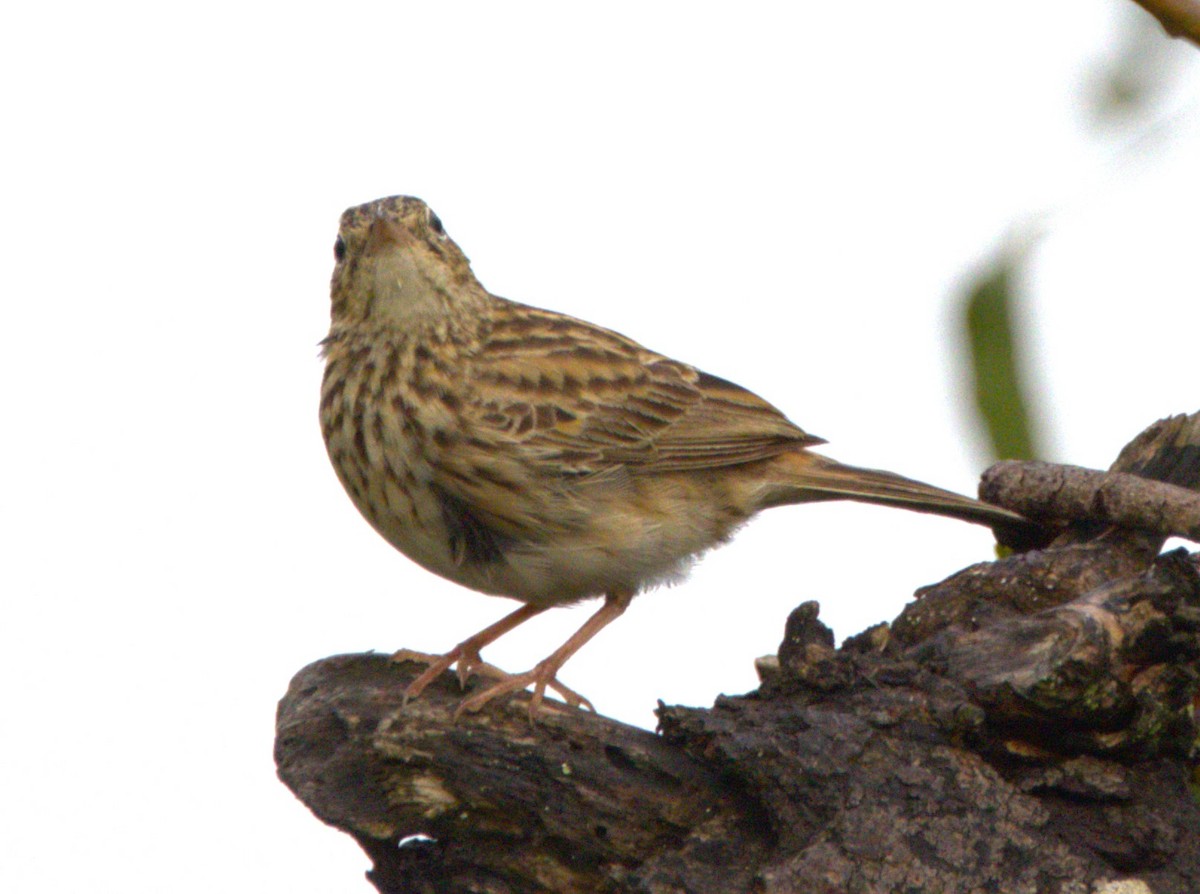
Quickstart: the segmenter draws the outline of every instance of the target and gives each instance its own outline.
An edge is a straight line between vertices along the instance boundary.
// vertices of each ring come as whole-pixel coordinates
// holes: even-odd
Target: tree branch
[[[1173,37],[1182,37],[1200,46],[1200,3],[1195,0],[1134,0],[1141,6],[1158,19],[1166,32]]]
[[[985,472],[980,487],[980,498],[1029,516],[1101,522],[1148,531],[1166,536],[1178,536],[1200,542],[1200,493],[1122,472],[1100,472],[1077,467],[1040,462],[1005,461],[994,465]]]

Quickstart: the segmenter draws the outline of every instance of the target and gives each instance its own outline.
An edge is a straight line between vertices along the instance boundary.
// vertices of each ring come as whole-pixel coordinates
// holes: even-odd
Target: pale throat
[[[370,307],[370,317],[407,328],[445,318],[453,301],[448,272],[437,265],[419,264],[408,252],[378,258],[372,278],[373,298]]]

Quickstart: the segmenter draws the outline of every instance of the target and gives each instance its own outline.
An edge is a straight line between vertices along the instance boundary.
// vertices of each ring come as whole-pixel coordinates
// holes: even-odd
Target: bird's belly
[[[549,606],[564,604],[617,591],[636,592],[682,579],[700,554],[726,540],[743,519],[697,510],[692,494],[656,485],[651,496],[634,486],[612,496],[590,495],[590,511],[573,530],[533,542],[515,543],[498,563],[478,570],[477,583],[463,582],[482,590],[512,596],[533,604]]]
[[[360,512],[387,542],[427,570],[475,590],[545,606],[569,603],[615,591],[634,592],[682,577],[698,554],[724,540],[740,520],[703,508],[712,503],[709,485],[687,476],[665,476],[651,480],[612,476],[578,484],[537,482],[513,497],[513,517],[528,522],[529,535],[483,531],[485,549],[463,549],[463,535],[479,533],[479,517],[460,524],[454,512],[471,510],[470,504],[448,505],[446,495],[437,488],[435,472],[407,426],[421,423],[383,418],[347,403],[344,413],[333,414],[325,430],[326,446],[339,478]]]

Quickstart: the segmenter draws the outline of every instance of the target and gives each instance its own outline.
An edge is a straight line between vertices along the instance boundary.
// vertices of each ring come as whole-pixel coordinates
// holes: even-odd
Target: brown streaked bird
[[[323,345],[326,364],[320,408],[321,426],[333,467],[358,509],[389,543],[426,569],[472,589],[517,600],[524,605],[441,656],[401,651],[397,659],[418,658],[430,665],[405,691],[410,699],[455,663],[462,682],[474,671],[498,680],[461,704],[459,711],[477,709],[499,695],[534,686],[530,714],[536,714],[548,686],[576,706],[588,702],[556,680],[562,665],[648,586],[679,578],[697,556],[727,539],[763,508],[840,498],[896,506],[996,526],[1024,523],[1015,513],[890,473],[847,466],[808,450],[824,441],[803,431],[769,403],[743,388],[645,348],[627,337],[578,319],[493,296],[475,279],[466,257],[420,199],[393,196],[349,209],[341,216],[331,288],[332,325]],[[526,673],[508,675],[481,660],[481,649],[543,610],[600,595],[605,602],[566,643]]]

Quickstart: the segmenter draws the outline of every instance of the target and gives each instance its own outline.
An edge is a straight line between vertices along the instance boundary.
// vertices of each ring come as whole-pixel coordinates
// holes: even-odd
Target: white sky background
[[[402,191],[428,200],[492,292],[588,318],[760,392],[829,443],[829,455],[971,492],[986,461],[965,417],[951,291],[1017,221],[1048,210],[1025,309],[1054,459],[1105,467],[1125,442],[1155,418],[1200,407],[1196,354],[1196,210],[1200,205],[1200,56],[1177,45],[1178,83],[1157,114],[1171,125],[1129,151],[1135,131],[1100,141],[1086,126],[1087,73],[1110,49],[1125,2],[769,4],[607,4],[595,15],[572,3],[329,4],[71,5],[10,9],[0,41],[6,160],[0,182],[6,263],[4,448],[0,759],[0,891],[364,891],[367,860],[349,839],[318,824],[275,778],[271,755],[275,703],[303,664],[340,651],[444,650],[512,607],[434,578],[391,550],[356,513],[329,468],[315,419],[332,241],[344,206]],[[649,594],[567,666],[562,677],[609,715],[651,727],[654,702],[698,704],[754,687],[753,657],[775,650],[789,609],[814,597],[839,638],[897,614],[914,589],[991,554],[990,534],[962,524],[871,507],[835,505],[773,510],[701,564],[685,585]],[[527,669],[580,624],[591,605],[542,618],[487,652],[506,669]]]

